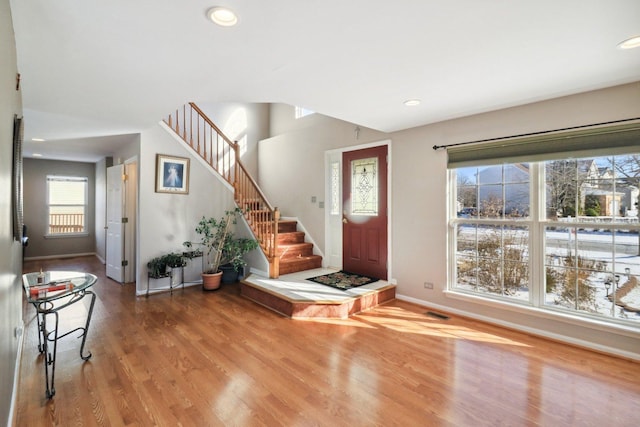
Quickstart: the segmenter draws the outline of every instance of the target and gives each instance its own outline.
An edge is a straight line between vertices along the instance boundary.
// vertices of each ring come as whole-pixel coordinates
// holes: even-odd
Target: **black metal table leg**
[[[77,331],[81,332],[77,338],[82,338],[80,349],[80,358],[87,362],[92,356],[91,352],[85,355],[85,344],[97,295],[87,289],[95,284],[97,280],[96,276],[88,273],[67,271],[49,271],[45,273],[41,272],[23,274],[23,286],[27,300],[35,307],[38,332],[38,351],[44,355],[44,363],[46,387],[46,396],[49,400],[56,394],[55,385],[55,374],[58,340]],[[91,301],[85,325],[63,333],[59,333],[59,312],[83,299],[86,295],[91,295]],[[47,319],[49,315],[54,315],[54,319]],[[47,326],[47,320],[54,323]]]
[[[51,399],[55,394],[55,388],[54,384],[55,378],[55,366],[57,351],[58,328],[59,324],[59,317],[57,311],[52,311],[48,313],[43,313],[42,325],[44,333],[43,346],[44,354],[45,358],[44,362],[46,385],[46,398]],[[47,314],[53,314],[55,317],[55,325],[52,331],[48,333],[46,325]],[[49,350],[49,342],[53,342],[53,348],[51,352]],[[53,334],[53,338],[49,337]]]
[[[58,307],[53,306],[51,303],[42,303],[52,305],[46,306],[42,305],[36,307],[38,311],[37,315],[43,316],[38,319],[38,327],[41,331],[42,335],[40,348],[45,357],[44,365],[45,369],[46,387],[46,398],[51,399],[55,394],[55,372],[57,353],[57,346],[58,340],[77,331],[81,331],[81,333],[77,338],[82,338],[80,349],[80,356],[82,360],[87,361],[92,357],[92,353],[84,354],[87,335],[91,320],[96,298],[96,294],[90,291],[83,291],[77,294],[68,302]],[[79,327],[60,335],[59,332],[59,316],[58,312],[62,309],[84,298],[87,295],[91,295],[91,302],[84,327]],[[51,331],[47,331],[47,315],[55,315],[55,325]]]
[[[96,298],[96,294],[91,291],[86,291],[86,294],[91,294],[91,301],[90,306],[85,325],[82,335],[82,341],[80,349],[80,357],[85,361],[90,359],[93,353],[89,352],[87,356],[83,356],[84,350],[85,345],[89,327]]]

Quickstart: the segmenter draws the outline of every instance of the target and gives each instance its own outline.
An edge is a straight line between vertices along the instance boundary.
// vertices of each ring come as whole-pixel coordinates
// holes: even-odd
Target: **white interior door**
[[[111,278],[121,283],[124,283],[124,272],[122,264],[123,258],[124,240],[122,219],[123,217],[123,183],[124,165],[117,165],[107,168],[107,227],[106,250],[106,275]]]
[[[125,203],[124,210],[127,221],[123,226],[124,232],[124,258],[127,262],[124,268],[124,282],[127,283],[135,282],[136,274],[136,232],[137,224],[136,220],[137,216],[137,188],[138,184],[137,171],[137,161],[128,159],[125,163],[126,180],[124,186],[124,195]]]

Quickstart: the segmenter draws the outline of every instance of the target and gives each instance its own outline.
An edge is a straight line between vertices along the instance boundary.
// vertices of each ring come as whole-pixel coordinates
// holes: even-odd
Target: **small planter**
[[[215,290],[219,288],[221,284],[221,281],[223,272],[219,270],[219,272],[211,274],[202,273],[203,289],[208,291],[211,290]]]
[[[236,271],[235,267],[231,264],[226,264],[219,267],[222,272],[222,276],[221,283],[225,284],[237,283],[240,275],[240,270]]]

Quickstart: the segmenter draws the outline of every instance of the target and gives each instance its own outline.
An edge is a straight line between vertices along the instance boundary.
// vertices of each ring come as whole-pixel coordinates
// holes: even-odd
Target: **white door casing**
[[[107,168],[107,210],[106,267],[106,275],[116,281],[122,283],[124,282],[124,272],[122,264],[123,259],[124,239],[122,217],[123,219],[123,185],[124,165],[117,165]]]

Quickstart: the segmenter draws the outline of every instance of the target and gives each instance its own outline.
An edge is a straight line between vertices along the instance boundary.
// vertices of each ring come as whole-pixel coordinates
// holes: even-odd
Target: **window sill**
[[[606,332],[612,332],[621,335],[637,338],[640,336],[640,323],[637,326],[604,321],[594,318],[578,316],[552,309],[544,309],[533,307],[527,305],[495,300],[476,295],[450,290],[446,290],[444,293],[446,297],[474,303],[481,304],[499,309],[566,323],[582,327],[589,328]]]
[[[84,233],[63,234],[52,234],[54,235],[47,234],[43,236],[46,239],[50,239],[69,238],[88,237],[90,233],[86,232],[82,232]]]

